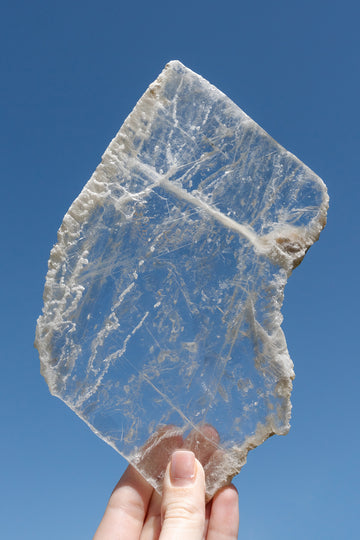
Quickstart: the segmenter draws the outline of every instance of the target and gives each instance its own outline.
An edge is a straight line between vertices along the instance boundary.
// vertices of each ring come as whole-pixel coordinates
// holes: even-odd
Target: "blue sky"
[[[285,293],[283,326],[295,368],[292,428],[287,437],[274,437],[249,455],[248,463],[235,481],[240,495],[241,537],[248,540],[358,539],[359,480],[359,350],[358,345],[359,201],[359,3],[354,1],[229,1],[133,2],[131,6],[120,1],[15,1],[2,6],[0,27],[1,73],[1,227],[1,375],[0,384],[1,435],[0,454],[1,478],[0,504],[2,537],[9,539],[91,539],[111,491],[127,463],[96,436],[61,402],[51,396],[39,372],[39,360],[33,345],[36,320],[42,309],[42,294],[49,253],[64,215],[101,159],[101,155],[149,83],[153,81],[168,60],[177,59],[215,84],[288,150],[294,153],[326,181],[331,199],[327,225],[319,240],[290,278]]]

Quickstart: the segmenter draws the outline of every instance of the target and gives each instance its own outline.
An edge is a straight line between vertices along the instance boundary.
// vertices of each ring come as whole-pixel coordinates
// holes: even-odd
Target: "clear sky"
[[[327,227],[290,279],[285,292],[283,326],[297,375],[294,383],[292,429],[286,437],[273,437],[249,455],[248,463],[235,480],[240,496],[241,538],[248,540],[358,539],[359,493],[359,308],[359,112],[359,3],[354,0],[250,1],[183,0],[175,4],[165,1],[127,3],[120,1],[14,1],[3,4],[0,23],[1,227],[0,303],[1,361],[0,397],[1,425],[0,458],[0,536],[5,539],[84,540],[92,537],[114,484],[126,466],[125,460],[92,433],[63,403],[51,396],[39,372],[38,354],[33,348],[36,319],[40,313],[48,257],[64,214],[100,161],[102,153],[150,82],[155,78],[168,60],[178,59],[216,85],[278,141],[312,168],[327,184],[331,200]]]

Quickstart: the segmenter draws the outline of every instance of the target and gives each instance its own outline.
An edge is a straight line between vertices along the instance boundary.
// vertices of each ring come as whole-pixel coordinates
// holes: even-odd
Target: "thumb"
[[[204,532],[205,520],[205,477],[203,469],[199,461],[195,459],[193,452],[182,450],[172,453],[171,461],[167,468],[164,479],[162,503],[162,528],[159,540],[202,540]]]

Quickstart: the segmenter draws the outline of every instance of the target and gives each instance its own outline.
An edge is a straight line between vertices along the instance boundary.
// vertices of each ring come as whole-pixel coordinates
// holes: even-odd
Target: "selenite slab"
[[[58,244],[52,249],[44,294],[44,310],[37,323],[36,340],[43,374],[52,393],[62,399],[101,437],[136,467],[156,489],[161,490],[163,471],[172,450],[182,446],[192,448],[205,466],[208,498],[233,477],[245,463],[247,452],[273,434],[285,434],[289,428],[293,366],[280,325],[284,286],[293,268],[298,265],[325,225],[328,200],[325,184],[299,160],[279,145],[219,90],[175,60],[169,64],[142,97],[106,151],[99,166],[65,216],[58,234]]]

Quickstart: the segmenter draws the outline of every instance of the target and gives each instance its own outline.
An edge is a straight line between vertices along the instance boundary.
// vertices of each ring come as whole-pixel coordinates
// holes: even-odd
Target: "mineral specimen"
[[[164,467],[172,450],[182,446],[192,448],[202,461],[206,470],[208,498],[240,471],[248,452],[273,434],[285,434],[289,428],[293,366],[280,325],[284,286],[293,268],[298,265],[325,225],[328,199],[325,185],[314,173],[270,137],[217,88],[175,60],[169,63],[137,104],[106,151],[100,165],[68,211],[58,233],[58,242],[51,252],[44,294],[44,310],[38,321],[36,339],[43,374],[52,393],[62,399],[101,437],[138,469],[156,489],[160,490]]]

